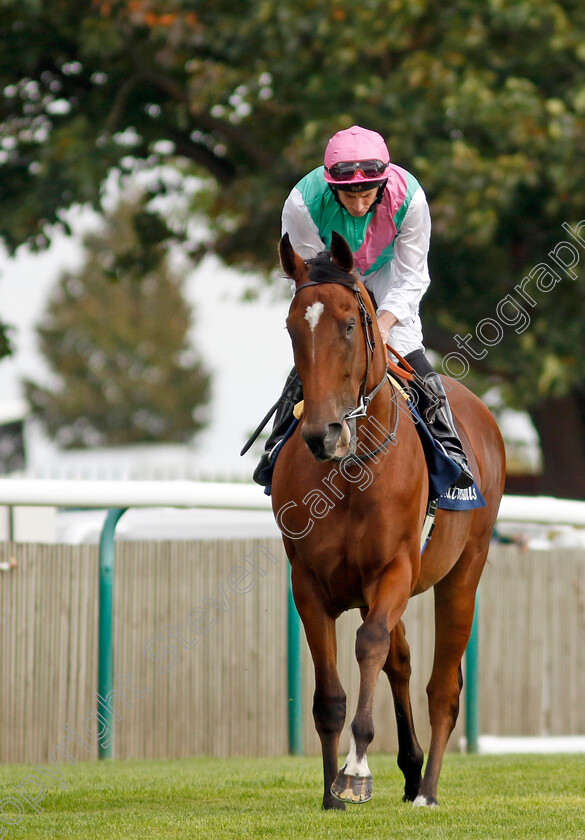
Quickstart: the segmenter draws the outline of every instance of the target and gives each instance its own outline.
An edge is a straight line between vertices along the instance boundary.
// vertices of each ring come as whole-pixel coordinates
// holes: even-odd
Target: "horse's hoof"
[[[423,795],[418,795],[413,802],[413,807],[422,807],[437,808],[438,804],[437,800],[433,797],[427,797]]]
[[[371,774],[364,776],[349,776],[340,769],[335,780],[331,786],[331,794],[340,801],[355,804],[367,802],[372,798],[373,790],[373,779]]]

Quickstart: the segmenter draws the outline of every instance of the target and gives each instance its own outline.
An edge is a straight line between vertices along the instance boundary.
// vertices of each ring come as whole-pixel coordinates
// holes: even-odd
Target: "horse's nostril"
[[[312,453],[316,458],[322,457],[325,455],[323,443],[322,439],[318,437],[310,437],[305,439],[308,447]]]
[[[323,426],[319,426],[304,424],[302,431],[302,436],[313,455],[318,460],[328,460],[334,455],[337,442],[340,436],[342,429],[342,424],[336,422]]]
[[[334,448],[341,434],[342,428],[342,424],[337,422],[335,423],[329,424],[328,433],[326,439]]]

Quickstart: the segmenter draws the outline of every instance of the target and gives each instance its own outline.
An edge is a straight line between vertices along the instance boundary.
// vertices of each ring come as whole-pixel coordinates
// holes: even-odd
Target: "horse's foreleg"
[[[390,632],[400,618],[408,599],[408,592],[400,600],[396,597],[404,587],[404,575],[397,574],[398,563],[381,583],[376,601],[370,608],[367,617],[356,633],[356,657],[360,670],[360,686],[357,709],[350,728],[350,749],[345,763],[337,775],[331,789],[334,796],[347,802],[360,803],[370,800],[373,790],[373,783],[366,756],[367,749],[374,736],[372,712],[375,686],[380,672],[388,659],[390,644]]]
[[[293,589],[296,605],[302,621],[314,664],[315,684],[313,711],[315,726],[321,742],[324,779],[324,793],[322,807],[326,809],[345,809],[345,804],[334,798],[331,792],[331,787],[337,772],[339,738],[345,722],[346,706],[346,696],[338,676],[336,663],[337,653],[335,621],[326,612],[311,577],[294,569],[293,574]]]
[[[387,675],[392,689],[397,725],[398,742],[399,746],[397,763],[405,778],[405,790],[403,801],[414,801],[418,795],[424,756],[415,733],[409,689],[411,672],[409,647],[405,636],[404,623],[400,620],[391,633],[389,654],[383,669]]]
[[[449,738],[458,718],[460,694],[462,686],[461,662],[471,631],[475,602],[476,581],[459,586],[447,578],[435,586],[435,648],[433,669],[427,689],[431,730],[431,741],[425,773],[417,797],[414,802],[415,806],[436,806],[438,782],[444,755]]]
[[[372,713],[374,690],[378,675],[387,657],[390,640],[390,633],[384,622],[367,621],[357,630],[356,643],[356,656],[360,669],[360,687],[357,710],[350,727],[350,750],[343,766],[339,771],[330,790],[336,798],[353,803],[367,802],[372,797],[373,787],[372,777],[368,764],[366,751],[374,736]]]

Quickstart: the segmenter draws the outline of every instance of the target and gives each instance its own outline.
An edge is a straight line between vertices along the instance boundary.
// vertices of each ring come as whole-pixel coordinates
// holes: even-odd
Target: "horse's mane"
[[[333,261],[329,251],[323,251],[306,263],[309,268],[309,277],[311,281],[318,283],[335,282],[349,287],[353,287],[356,279],[352,272],[345,271],[337,266]]]

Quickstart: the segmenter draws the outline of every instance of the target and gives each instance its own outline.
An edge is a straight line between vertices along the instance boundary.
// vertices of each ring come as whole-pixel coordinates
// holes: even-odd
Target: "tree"
[[[187,442],[206,425],[202,411],[209,399],[210,378],[188,343],[188,335],[192,314],[182,294],[182,278],[171,269],[165,248],[156,240],[165,225],[141,203],[122,203],[107,219],[104,229],[85,236],[86,262],[80,270],[63,274],[37,332],[43,353],[56,381],[48,385],[26,381],[26,398],[51,437],[64,447],[80,447],[148,442]],[[136,228],[137,220],[153,234],[149,245],[142,248]]]
[[[574,279],[547,255],[564,239],[582,250],[561,225],[565,222],[575,231],[585,212],[585,5],[569,0],[457,0],[453,3],[367,0],[235,0],[206,3],[201,0],[45,0],[7,0],[0,11],[0,84],[4,92],[0,107],[0,200],[12,210],[0,218],[0,236],[12,251],[24,242],[43,248],[56,225],[66,226],[64,210],[79,201],[100,207],[101,188],[107,175],[166,160],[186,162],[206,180],[193,209],[207,218],[210,236],[192,252],[211,249],[231,264],[265,270],[274,268],[282,201],[300,175],[320,162],[324,145],[334,131],[355,122],[377,129],[387,138],[394,159],[418,175],[430,199],[433,218],[432,285],[423,310],[428,345],[445,355],[460,353],[485,386],[502,385],[516,406],[527,408],[542,435],[546,477],[543,491],[585,497],[585,401],[583,279]],[[513,291],[530,273],[533,305]],[[513,322],[515,304],[525,304],[529,327]],[[537,267],[547,262],[559,277],[547,280]],[[569,413],[574,417],[573,438],[562,427]],[[574,466],[570,473],[559,465],[568,460]]]

